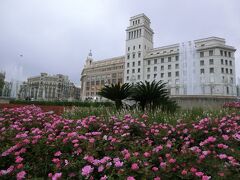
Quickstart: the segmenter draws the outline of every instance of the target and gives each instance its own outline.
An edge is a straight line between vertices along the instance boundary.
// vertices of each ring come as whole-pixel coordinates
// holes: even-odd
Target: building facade
[[[226,44],[225,39],[217,37],[211,37],[180,43],[154,48],[153,43],[153,36],[154,32],[151,28],[151,23],[149,18],[145,14],[140,14],[130,18],[130,24],[126,31],[126,35],[125,54],[123,59],[124,63],[124,69],[120,69],[124,72],[124,82],[131,83],[136,83],[140,81],[154,81],[152,80],[167,82],[167,86],[172,96],[185,95],[205,95],[228,96],[236,96],[235,58],[234,54],[236,50],[235,48]],[[87,76],[92,71],[86,72],[86,67],[84,67],[84,75]],[[101,73],[95,72],[95,76],[97,76]],[[108,75],[108,70],[104,72]],[[84,83],[84,79],[82,78],[82,84]],[[92,93],[87,95],[92,96]],[[100,65],[101,61],[98,62]]]
[[[67,76],[61,74],[53,75],[52,76],[47,74],[48,73],[41,73],[41,75],[39,76],[31,77],[27,79],[27,82],[23,82],[23,83],[20,88],[19,94],[19,98],[22,99],[44,100],[50,101],[59,100],[73,100],[80,99],[80,97],[76,97],[76,95],[79,95],[79,88],[75,87],[74,83],[70,82],[70,81]]]
[[[125,57],[124,56],[116,57],[99,61],[94,61],[92,55],[91,51],[86,60],[86,62],[81,74],[81,98],[84,100],[91,99],[96,100],[100,100],[100,98],[97,94],[101,88],[105,85],[110,84],[123,83],[124,75],[124,66],[125,60],[124,62]]]

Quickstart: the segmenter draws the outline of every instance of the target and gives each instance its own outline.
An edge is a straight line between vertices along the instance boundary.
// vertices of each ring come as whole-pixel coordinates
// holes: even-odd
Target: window
[[[225,70],[228,75],[228,68],[225,69],[227,70]]]
[[[231,52],[228,52],[228,56],[231,57]]]
[[[221,68],[221,73],[224,73],[224,68]]]
[[[203,74],[204,74],[204,69],[200,69],[200,73]]]
[[[138,73],[140,73],[140,68],[138,68]]]
[[[179,69],[179,64],[175,64],[175,69]]]
[[[129,63],[127,63],[127,67],[129,67]]]
[[[228,61],[226,59],[225,61],[225,65],[228,65]]]
[[[164,58],[161,58],[161,63],[164,63]]]
[[[176,77],[179,77],[179,71],[176,71],[175,74]]]
[[[142,57],[141,56],[141,52],[138,52],[138,58]]]
[[[135,53],[133,53],[133,60],[135,57]]]
[[[129,76],[127,76],[127,80],[129,80]]]
[[[171,77],[171,72],[168,72],[168,77]]]
[[[164,76],[164,73],[161,73],[161,78],[165,77]]]
[[[212,65],[214,64],[214,60],[213,59],[209,59],[209,64]]]
[[[133,50],[135,50],[135,46],[133,46]]]
[[[157,74],[154,74],[154,80],[157,76]]]
[[[168,69],[171,69],[171,65],[168,65]]]
[[[213,56],[213,50],[210,50],[209,52],[209,56]]]
[[[141,49],[141,45],[139,43],[139,49]]]
[[[232,65],[232,61],[230,59],[229,64],[231,67]]]
[[[130,51],[130,47],[128,47],[128,51]]]
[[[201,66],[205,65],[204,64],[204,60],[201,60],[200,63]]]
[[[135,62],[134,63],[133,61],[132,66],[135,67]]]
[[[152,64],[151,63],[150,59],[149,61],[148,59],[148,65]]]
[[[168,62],[171,62],[171,57],[168,57]]]
[[[150,68],[151,67],[147,68],[147,72],[150,72]]]
[[[175,56],[175,60],[178,61],[179,60],[179,56]]]
[[[233,72],[231,68],[230,70],[230,74],[233,74]]]
[[[155,73],[157,71],[157,67],[155,65],[154,69]]]
[[[220,55],[223,56],[223,50],[220,50]]]
[[[142,65],[141,64],[141,61],[138,61],[138,66]]]
[[[164,70],[164,66],[161,66],[161,70]]]
[[[230,80],[231,83],[233,83],[233,77],[231,77]]]
[[[129,70],[127,70],[127,74],[129,74]]]
[[[157,59],[154,59],[154,64],[157,64]]]
[[[140,75],[137,76],[138,80],[140,79]]]
[[[135,73],[135,69],[132,69],[132,73]]]
[[[127,59],[130,59],[130,54],[128,54],[127,57]]]
[[[150,79],[150,74],[148,74],[147,77],[147,79]]]
[[[227,56],[227,51],[224,51],[224,54],[226,58]]]
[[[224,62],[223,59],[221,59],[221,63],[223,66]]]
[[[204,57],[204,52],[200,52],[200,57]]]
[[[214,68],[210,68],[210,73],[214,73]]]

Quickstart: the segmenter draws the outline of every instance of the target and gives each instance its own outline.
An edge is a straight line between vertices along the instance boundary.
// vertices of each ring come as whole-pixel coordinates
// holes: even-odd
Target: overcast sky
[[[129,23],[129,18],[140,13],[145,13],[151,20],[151,26],[154,31],[154,47],[172,44],[213,36],[225,38],[227,45],[231,45],[238,49],[235,54],[237,75],[240,76],[240,0],[0,0],[0,71],[6,71],[8,81],[13,78],[22,80],[26,80],[27,77],[37,75],[41,72],[46,72],[50,74],[55,74],[59,73],[68,75],[71,81],[80,85],[80,75],[88,53],[91,48],[94,59],[99,60],[116,56],[124,55],[125,45],[125,30]]]

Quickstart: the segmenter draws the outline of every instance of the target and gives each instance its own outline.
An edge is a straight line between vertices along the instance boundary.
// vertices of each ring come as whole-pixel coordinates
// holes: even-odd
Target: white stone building
[[[141,81],[146,81],[161,80],[168,83],[167,85],[172,96],[177,95],[205,95],[228,96],[236,96],[235,60],[234,55],[236,50],[233,46],[226,45],[225,39],[217,37],[212,37],[200,39],[197,40],[154,48],[153,43],[153,31],[150,26],[150,20],[145,14],[140,14],[130,18],[130,24],[126,31],[126,47],[124,71],[124,82],[131,83],[135,83]]]

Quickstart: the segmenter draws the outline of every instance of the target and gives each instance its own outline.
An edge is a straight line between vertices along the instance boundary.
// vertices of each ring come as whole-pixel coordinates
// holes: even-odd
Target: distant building
[[[105,85],[110,84],[123,83],[124,74],[124,56],[116,57],[99,61],[94,61],[92,57],[92,53],[90,52],[86,60],[86,62],[81,74],[81,98],[84,100],[89,99],[98,100],[99,98],[97,94],[101,88]]]
[[[151,23],[149,18],[144,14],[140,14],[130,18],[130,23],[126,30],[126,35],[125,54],[117,58],[93,62],[92,56],[89,56],[81,75],[82,93],[82,97],[97,98],[96,94],[103,85],[106,84],[117,83],[117,78],[124,79],[123,82],[132,83],[136,83],[140,81],[153,81],[153,80],[166,82],[171,96],[192,95],[203,95],[226,96],[236,96],[235,58],[235,53],[236,49],[232,46],[227,45],[225,39],[217,37],[211,37],[170,45],[154,48],[153,43],[153,35],[154,33],[150,25]],[[121,74],[118,78],[116,74]]]
[[[12,88],[12,82],[5,81],[4,84],[4,86],[2,90],[2,96],[5,97],[13,97],[11,96]]]
[[[41,75],[39,76],[31,77],[27,79],[27,82],[24,82],[21,86],[19,93],[19,98],[22,99],[46,100],[48,101],[61,100],[67,100],[71,101],[72,100],[79,99],[78,95],[79,94],[75,92],[80,90],[71,82],[70,81],[67,76],[61,74],[53,75],[52,76],[47,74],[48,73],[41,73]]]

